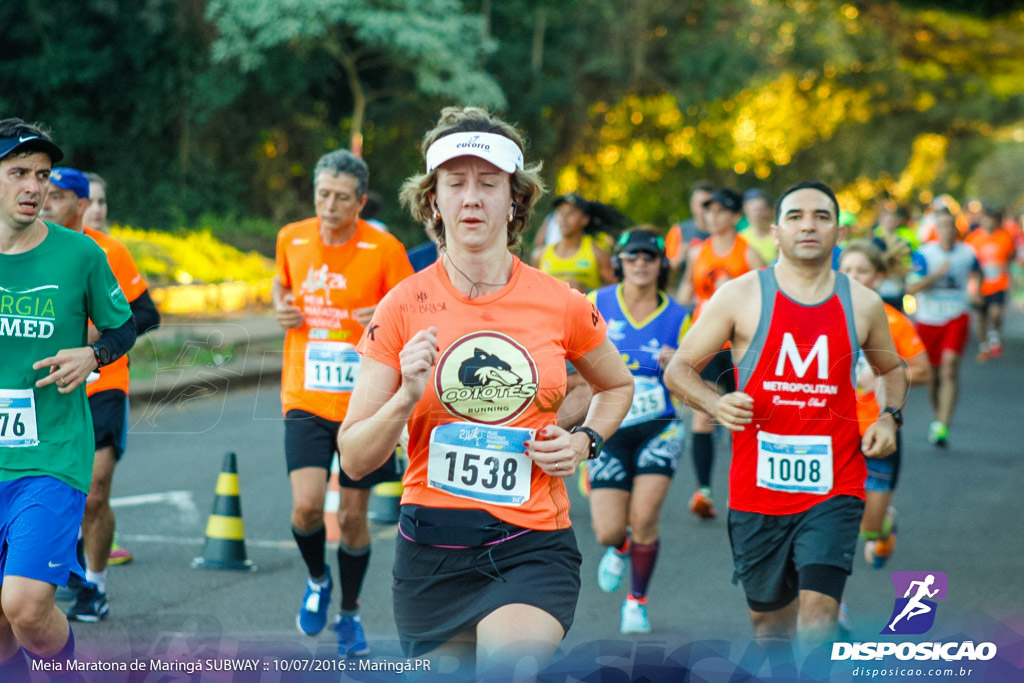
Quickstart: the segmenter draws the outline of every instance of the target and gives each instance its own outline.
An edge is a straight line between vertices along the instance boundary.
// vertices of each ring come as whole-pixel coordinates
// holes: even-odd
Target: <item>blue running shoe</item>
[[[89,623],[95,623],[105,618],[109,612],[108,602],[105,593],[99,591],[97,585],[89,582],[83,582],[78,592],[75,603],[65,612],[68,619]]]
[[[69,575],[68,581],[66,586],[58,586],[56,592],[56,600],[61,601],[68,601],[77,600],[78,593],[82,589],[84,581],[77,575],[73,573]]]
[[[342,615],[338,614],[332,629],[337,632],[338,654],[343,657],[368,655],[370,651],[359,615]]]
[[[628,554],[624,556],[618,553],[614,548],[609,546],[602,558],[599,564],[597,574],[597,580],[599,588],[606,593],[611,593],[616,591],[620,587],[626,570]]]
[[[331,594],[333,583],[329,571],[326,586],[322,586],[308,579],[306,589],[296,620],[296,625],[301,632],[310,636],[314,636],[320,633],[325,627],[327,623],[327,615],[330,604]]]

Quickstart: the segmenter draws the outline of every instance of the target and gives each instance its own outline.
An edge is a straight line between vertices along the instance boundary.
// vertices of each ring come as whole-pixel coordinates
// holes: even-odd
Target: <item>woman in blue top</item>
[[[634,377],[635,389],[631,408],[619,429],[606,443],[601,455],[589,465],[591,516],[597,540],[608,547],[598,567],[598,585],[605,593],[619,589],[628,562],[631,568],[631,589],[622,607],[620,629],[623,634],[650,632],[646,603],[647,591],[659,549],[659,514],[684,446],[684,431],[661,375],[690,322],[687,311],[663,291],[670,271],[662,236],[646,226],[629,231],[619,239],[612,263],[620,283],[596,290],[589,295],[608,323],[608,338],[616,346]]]

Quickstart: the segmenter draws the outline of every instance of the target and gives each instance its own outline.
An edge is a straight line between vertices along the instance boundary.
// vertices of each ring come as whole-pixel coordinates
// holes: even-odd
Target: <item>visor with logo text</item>
[[[489,162],[503,171],[512,174],[516,168],[522,169],[524,162],[523,155],[517,144],[507,137],[491,133],[461,132],[445,136],[435,141],[426,152],[426,165],[428,173],[449,160],[461,156],[474,156]]]

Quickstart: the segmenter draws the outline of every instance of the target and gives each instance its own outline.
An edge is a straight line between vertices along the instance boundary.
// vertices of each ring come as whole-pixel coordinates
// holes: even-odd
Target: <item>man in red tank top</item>
[[[776,266],[742,275],[719,288],[682,342],[665,375],[668,388],[692,407],[706,412],[733,433],[733,457],[730,470],[729,531],[735,566],[734,582],[743,582],[756,640],[773,656],[787,653],[799,622],[801,645],[808,650],[834,637],[842,592],[853,563],[864,499],[865,457],[881,458],[893,452],[907,385],[892,339],[879,295],[831,269],[832,248],[841,237],[836,197],[826,185],[806,181],[788,189],[778,201],[773,231],[780,252]],[[858,432],[854,372],[858,348],[885,384],[888,405],[861,438]],[[721,396],[700,379],[701,366],[726,342],[730,342],[739,390]]]

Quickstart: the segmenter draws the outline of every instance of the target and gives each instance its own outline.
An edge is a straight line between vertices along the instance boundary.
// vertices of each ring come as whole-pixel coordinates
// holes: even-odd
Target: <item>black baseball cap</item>
[[[554,199],[553,206],[556,207],[564,203],[569,204],[578,208],[585,214],[589,215],[591,211],[591,202],[576,193],[567,193]]]
[[[703,207],[707,208],[712,204],[717,203],[727,210],[734,213],[741,213],[743,208],[743,197],[738,193],[728,188],[722,188],[715,191],[712,195],[712,197],[703,203]]]
[[[0,159],[5,158],[17,150],[24,147],[34,148],[47,154],[53,164],[60,162],[64,157],[62,150],[47,137],[29,133],[0,138]]]
[[[659,256],[664,255],[665,251],[664,242],[664,238],[660,235],[651,231],[639,229],[626,232],[619,238],[618,245],[618,249],[619,253],[629,253],[644,252]]]

